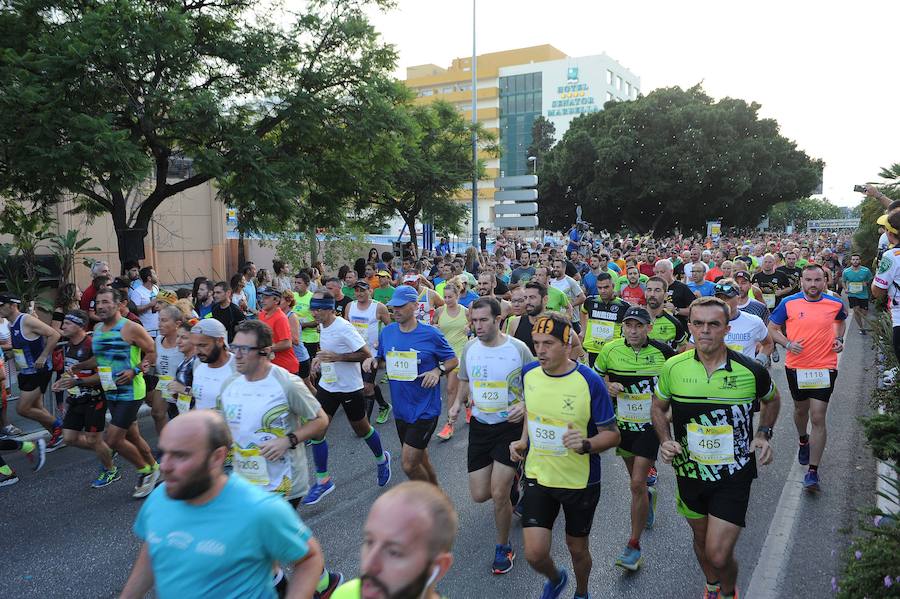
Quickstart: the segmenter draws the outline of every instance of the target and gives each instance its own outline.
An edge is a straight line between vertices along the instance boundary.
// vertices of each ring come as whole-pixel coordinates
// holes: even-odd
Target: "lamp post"
[[[477,127],[477,68],[476,45],[476,0],[473,0],[473,44],[471,65],[472,77],[472,104],[471,108],[472,114],[472,207],[471,211],[472,231],[472,238],[471,242],[473,247],[478,247],[479,240],[478,211],[478,188],[477,137],[476,125]]]
[[[532,163],[533,169],[533,174],[536,174],[536,170],[537,158],[536,156],[528,156],[527,160]]]

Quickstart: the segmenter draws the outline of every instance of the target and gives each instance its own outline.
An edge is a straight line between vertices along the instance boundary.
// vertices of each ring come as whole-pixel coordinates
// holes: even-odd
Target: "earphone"
[[[266,356],[268,355],[268,351],[264,350],[259,350],[258,353],[261,356]]]
[[[435,565],[430,576],[423,588],[420,597],[420,599],[424,598],[426,594],[428,589],[431,585],[437,578],[440,572],[440,567]]]

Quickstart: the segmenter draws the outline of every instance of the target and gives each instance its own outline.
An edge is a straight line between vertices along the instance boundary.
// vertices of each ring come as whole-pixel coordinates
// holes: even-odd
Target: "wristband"
[[[835,340],[837,340],[841,342],[843,345],[844,341],[844,338],[842,337],[835,337]]]
[[[291,449],[295,449],[299,444],[299,441],[296,435],[292,432],[287,435],[288,441],[289,439]]]

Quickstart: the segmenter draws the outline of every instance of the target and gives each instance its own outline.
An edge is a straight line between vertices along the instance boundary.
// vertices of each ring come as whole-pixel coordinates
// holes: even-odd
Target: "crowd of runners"
[[[893,300],[894,344],[900,344],[900,248],[900,209],[882,197],[885,244],[878,268],[869,269],[852,250],[849,233],[781,234],[730,231],[716,237],[598,236],[577,226],[562,237],[528,241],[508,233],[456,255],[443,240],[435,252],[379,253],[378,249],[329,275],[325,267],[297,268],[276,260],[269,271],[249,262],[227,282],[196,278],[191,289],[161,290],[153,266],[126,263],[120,277],[99,261],[85,290],[64,284],[49,324],[11,294],[0,294],[0,340],[6,359],[0,450],[24,452],[37,472],[51,452],[67,445],[94,453],[98,467],[94,488],[133,486],[132,497],[145,500],[133,528],[143,544],[122,597],[142,597],[154,586],[159,596],[390,598],[439,597],[435,588],[452,565],[458,515],[441,488],[462,482],[440,480],[427,448],[465,431],[470,500],[492,504],[495,526],[494,556],[468,555],[498,576],[510,573],[518,556],[546,579],[540,597],[587,597],[592,560],[588,542],[601,492],[601,453],[614,448],[630,478],[630,522],[622,530],[617,566],[633,572],[643,567],[642,535],[654,526],[658,501],[673,501],[693,532],[692,545],[705,578],[697,587],[707,599],[738,597],[735,551],[759,465],[773,461],[770,441],[783,399],[792,403],[798,461],[807,468],[802,487],[813,493],[829,480],[824,463],[827,406],[835,384],[851,311],[861,338],[871,329],[870,299],[887,295]],[[328,547],[321,547],[301,519],[304,506],[343,500],[332,473],[344,466],[329,459],[329,429],[340,408],[371,463],[372,484],[384,488],[365,523],[359,577],[350,581],[328,568]],[[26,441],[6,417],[6,398],[14,376],[18,415],[39,423],[48,434]],[[551,558],[551,532],[562,509],[571,567]],[[146,403],[159,437],[155,447],[142,437],[136,419]],[[20,482],[18,474],[0,457],[0,487]],[[658,484],[659,459],[674,470],[674,484]],[[769,369],[784,367],[788,389],[775,388]],[[381,436],[398,435],[400,455],[385,450]],[[514,547],[509,532],[517,520],[523,529],[523,547]],[[389,485],[400,469],[408,482]],[[57,409],[46,409],[48,388]]]

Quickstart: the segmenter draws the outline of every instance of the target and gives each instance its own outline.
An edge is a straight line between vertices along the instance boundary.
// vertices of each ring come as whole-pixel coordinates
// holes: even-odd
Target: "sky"
[[[706,92],[715,98],[730,97],[761,103],[760,116],[777,120],[782,134],[811,156],[825,161],[824,196],[837,205],[855,206],[863,196],[852,191],[854,184],[877,182],[880,169],[900,161],[900,43],[895,34],[900,17],[900,1],[813,2],[794,0],[758,0],[752,3],[697,1],[667,2],[655,1],[605,2],[598,0],[478,0],[476,41],[478,54],[550,43],[572,57],[606,53],[640,77],[642,93],[675,85],[687,88],[701,81]],[[384,13],[372,11],[372,21],[386,42],[393,44],[400,55],[396,76],[404,79],[406,66],[433,63],[446,69],[454,58],[472,55],[472,0],[397,0],[395,9]]]

